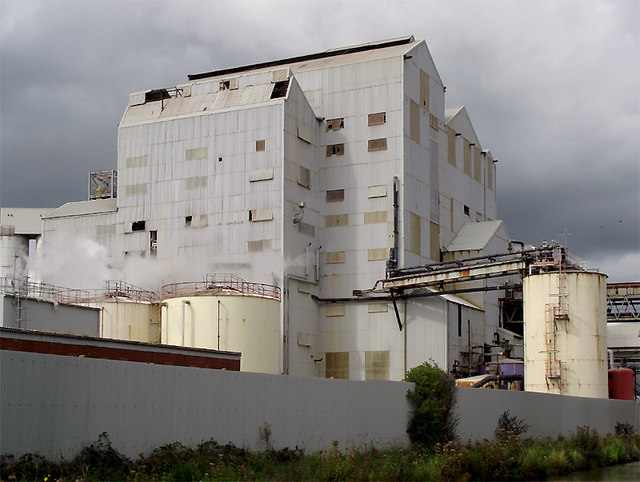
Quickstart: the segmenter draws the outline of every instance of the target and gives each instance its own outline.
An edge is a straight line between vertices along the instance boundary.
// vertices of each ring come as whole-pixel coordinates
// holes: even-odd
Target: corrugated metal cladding
[[[0,373],[2,377],[0,388],[0,444],[3,453],[18,457],[28,452],[51,458],[71,458],[106,431],[116,450],[131,458],[166,444],[177,442],[193,446],[210,439],[256,450],[264,450],[264,441],[260,439],[260,428],[270,424],[273,434],[271,442],[275,448],[299,446],[311,451],[328,449],[334,439],[347,446],[375,445],[379,447],[409,443],[405,430],[409,407],[406,395],[409,385],[405,383],[341,381],[155,365],[109,360],[96,360],[0,350]]]
[[[485,194],[486,186],[496,185],[491,163],[486,163],[465,108],[445,109],[444,89],[425,43],[408,41],[401,45],[380,43],[370,50],[295,59],[288,65],[256,66],[256,70],[232,69],[207,77],[197,75],[180,88],[182,95],[163,98],[133,93],[119,127],[118,158],[120,193],[116,208],[97,222],[98,215],[80,216],[82,223],[62,217],[45,223],[45,237],[60,227],[77,230],[106,246],[114,258],[150,253],[150,231],[154,232],[158,260],[199,259],[202,268],[232,263],[252,265],[254,281],[285,283],[287,273],[311,282],[311,293],[321,298],[350,297],[354,289],[367,288],[385,275],[386,259],[393,242],[393,178],[400,180],[400,265],[409,266],[440,260],[440,250],[463,225],[477,216],[496,219],[495,190]],[[321,376],[326,372],[325,362],[313,362],[327,352],[348,352],[351,378],[366,378],[366,352],[389,352],[388,377],[398,379],[404,377],[403,349],[393,312],[368,313],[366,307],[342,306],[342,315],[314,302],[308,294],[293,291],[282,307],[282,317],[290,320],[289,332],[280,335],[293,341],[295,333],[310,333],[310,345],[285,342],[281,358],[283,373]],[[325,317],[343,322],[325,329]],[[144,221],[144,231],[132,229]],[[196,280],[204,273],[193,273]]]

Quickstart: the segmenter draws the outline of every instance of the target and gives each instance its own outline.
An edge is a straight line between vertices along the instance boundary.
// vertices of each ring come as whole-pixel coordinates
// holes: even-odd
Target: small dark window
[[[337,118],[335,119],[331,119],[327,120],[327,125],[326,130],[328,131],[333,130],[331,131],[336,131],[344,128],[344,118]]]
[[[256,151],[265,151],[265,140],[257,140],[256,143]]]
[[[187,225],[191,225],[192,220],[192,216],[186,216],[185,219],[185,224]]]
[[[222,162],[222,157],[219,157],[218,160],[218,162]]]
[[[468,206],[466,205],[464,205],[464,214],[468,216],[470,216],[470,210]]]
[[[228,90],[230,87],[230,80],[223,80],[219,82],[219,90]]]
[[[252,214],[252,210],[249,210],[249,221],[250,221],[254,220],[251,218],[253,218]]]
[[[167,99],[171,97],[167,90],[165,89],[158,89],[156,90],[152,90],[145,93],[145,103],[148,102],[158,101],[160,100]]]
[[[287,80],[283,81],[276,82],[273,89],[272,93],[270,97],[272,99],[285,97],[287,92],[289,82],[288,78]]]
[[[144,220],[142,221],[137,221],[132,223],[132,231],[144,231],[145,229],[145,222]]]
[[[326,202],[337,202],[344,201],[344,189],[337,189],[335,190],[330,190],[326,191]]]
[[[368,116],[368,125],[371,126],[380,125],[386,123],[386,112],[382,112],[378,113],[370,114]]]
[[[458,320],[457,326],[458,330],[458,336],[461,337],[462,335],[462,306],[458,305]]]
[[[327,145],[326,152],[326,157],[329,157],[333,155],[344,155],[344,144],[337,144],[333,145]]]

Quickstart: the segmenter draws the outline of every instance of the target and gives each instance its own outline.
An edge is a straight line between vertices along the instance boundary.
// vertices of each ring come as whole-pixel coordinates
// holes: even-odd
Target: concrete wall
[[[71,457],[105,431],[118,450],[130,457],[176,441],[193,446],[210,439],[258,450],[265,448],[260,429],[270,424],[272,445],[276,448],[298,446],[309,451],[329,448],[334,439],[342,446],[362,447],[371,443],[381,446],[409,443],[405,431],[410,409],[405,395],[411,384],[400,382],[335,380],[226,371],[0,350],[0,445],[2,453],[19,456],[27,452],[36,452],[50,458]],[[507,409],[531,426],[528,435],[568,433],[580,425],[588,425],[604,433],[613,431],[617,420],[639,426],[639,405],[632,402],[571,397],[532,393],[469,389],[460,389],[458,407],[460,419],[458,430],[462,439],[491,437],[501,413]]]

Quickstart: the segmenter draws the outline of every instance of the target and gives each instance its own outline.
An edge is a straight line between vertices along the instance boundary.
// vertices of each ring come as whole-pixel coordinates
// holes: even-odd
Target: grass
[[[118,453],[104,433],[96,442],[85,448],[72,460],[51,461],[30,453],[17,460],[4,455],[0,461],[0,480],[74,481],[79,480],[161,480],[425,480],[541,480],[579,470],[623,463],[640,459],[640,434],[634,433],[602,436],[588,427],[579,427],[570,437],[521,439],[520,435],[508,432],[489,440],[439,444],[432,450],[415,445],[408,449],[398,447],[380,450],[372,446],[358,449],[351,447],[341,448],[336,441],[328,450],[305,454],[299,449],[269,449],[263,452],[253,452],[230,445],[221,445],[211,440],[193,448],[177,443],[159,447],[147,456],[131,460]]]

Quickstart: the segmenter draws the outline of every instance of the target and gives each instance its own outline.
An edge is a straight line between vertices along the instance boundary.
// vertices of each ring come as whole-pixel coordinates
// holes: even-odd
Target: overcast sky
[[[446,88],[446,106],[465,105],[481,142],[497,158],[499,214],[513,238],[538,245],[542,239],[564,241],[562,234],[568,229],[568,247],[616,281],[640,280],[640,0],[432,1],[218,1],[64,1],[0,0],[0,205],[7,207],[56,207],[67,201],[86,200],[89,171],[116,168],[117,127],[131,92],[174,86],[185,81],[187,74],[317,52],[336,47],[411,34],[426,41]]]

